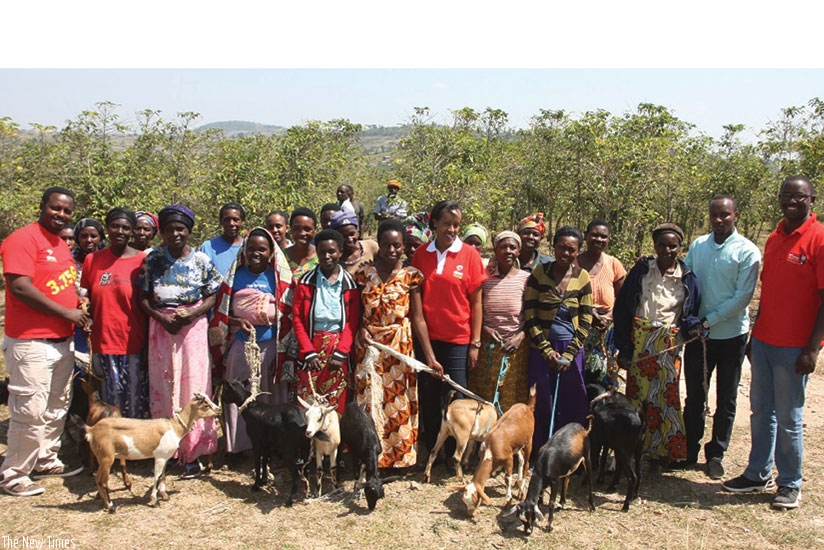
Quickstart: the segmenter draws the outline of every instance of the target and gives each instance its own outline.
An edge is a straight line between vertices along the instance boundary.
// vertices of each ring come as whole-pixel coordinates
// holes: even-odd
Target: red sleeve
[[[341,337],[336,350],[343,354],[348,354],[351,350],[355,335],[360,325],[361,317],[361,305],[360,290],[356,289],[346,291],[344,299],[347,316],[346,324],[342,328]]]
[[[309,325],[309,321],[308,317],[311,300],[311,295],[312,291],[309,285],[298,283],[295,288],[292,309],[294,333],[298,341],[298,346],[299,350],[298,357],[299,360],[304,360],[308,354],[315,352],[312,342],[307,329]]]
[[[3,272],[6,276],[11,274],[32,277],[34,276],[36,255],[38,248],[35,241],[31,238],[29,233],[18,230],[5,239],[2,245]]]
[[[80,287],[91,291],[92,265],[94,253],[91,254],[87,254],[83,262],[82,269],[80,284]]]
[[[470,270],[470,276],[468,282],[468,294],[472,294],[488,277],[484,268],[480,255],[474,247],[464,244],[464,247],[468,249],[470,257],[468,262]]]
[[[824,290],[824,233],[818,236],[820,237],[815,242],[815,271],[817,288],[820,290]]]

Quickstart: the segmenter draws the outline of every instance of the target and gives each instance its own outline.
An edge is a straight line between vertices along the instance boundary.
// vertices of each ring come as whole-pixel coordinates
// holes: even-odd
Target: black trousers
[[[713,371],[716,379],[716,404],[711,437],[703,447],[706,460],[723,458],[730,442],[736,411],[737,396],[748,335],[746,333],[730,339],[707,339],[707,352],[706,356],[708,380],[711,384]],[[694,342],[686,345],[684,370],[687,392],[684,415],[687,443],[687,460],[697,461],[700,448],[700,442],[704,435],[705,427],[705,420],[702,415],[704,404],[706,398],[703,386],[704,372],[703,350],[701,342]]]
[[[428,451],[432,450],[436,443],[441,424],[444,401],[449,391],[453,387],[425,373],[419,373],[418,378],[419,406],[420,425],[423,431],[423,437]],[[463,387],[468,387],[467,379],[467,364],[468,344],[461,345],[440,341],[432,341],[431,344],[437,360],[443,367],[446,374]],[[446,456],[451,456],[455,451],[455,441],[451,439],[445,445]],[[424,355],[416,344],[416,355],[421,361]],[[463,395],[458,393],[455,398],[459,398]]]

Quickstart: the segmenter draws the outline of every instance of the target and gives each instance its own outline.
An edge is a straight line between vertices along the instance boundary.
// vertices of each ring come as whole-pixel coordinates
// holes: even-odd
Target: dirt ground
[[[719,482],[710,480],[701,470],[666,473],[658,480],[642,479],[640,494],[628,513],[621,512],[625,480],[619,485],[619,493],[607,493],[604,486],[596,486],[594,513],[586,510],[585,490],[578,478],[570,484],[571,502],[555,516],[553,533],[546,533],[544,521],[528,538],[515,517],[502,517],[505,491],[502,477],[491,480],[488,489],[494,505],[481,508],[474,519],[467,519],[459,494],[445,488],[458,480],[447,478],[442,466],[433,468],[433,484],[423,484],[422,474],[413,474],[386,487],[386,496],[370,514],[364,500],[356,501],[348,494],[336,501],[307,501],[301,496],[292,508],[285,508],[288,474],[282,469],[264,493],[250,493],[252,462],[250,456],[232,469],[222,467],[221,452],[216,458],[217,469],[209,476],[194,480],[178,480],[179,468],[170,470],[171,500],[154,509],[147,507],[145,494],[151,483],[151,462],[130,463],[135,496],[130,495],[119,478],[111,477],[112,496],[119,509],[115,514],[104,513],[89,472],[72,478],[44,480],[45,494],[27,499],[0,495],[1,548],[23,547],[64,548],[192,548],[196,547],[279,548],[381,548],[403,546],[430,548],[517,548],[527,546],[570,548],[765,548],[798,549],[824,548],[824,478],[816,476],[824,467],[824,443],[815,437],[823,432],[824,385],[821,365],[808,384],[805,417],[805,476],[801,509],[785,512],[770,509],[771,495],[737,495],[724,492]],[[749,447],[749,369],[746,364],[739,392],[739,412],[725,465],[731,477],[744,471]],[[0,452],[5,454],[8,408],[0,405]],[[346,489],[352,490],[351,471],[347,471]]]

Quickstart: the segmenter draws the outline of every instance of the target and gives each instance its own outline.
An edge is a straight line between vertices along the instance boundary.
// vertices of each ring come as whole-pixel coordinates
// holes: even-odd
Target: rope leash
[[[499,367],[499,371],[492,403],[499,415],[503,415],[503,411],[500,402],[500,390],[509,368],[509,358],[506,353],[502,353],[501,363]],[[489,371],[492,365],[492,351],[495,346],[494,342],[487,343],[488,349],[487,353],[488,357],[488,364],[484,372],[484,380],[486,380]],[[503,342],[498,339],[498,343],[503,347]]]
[[[553,433],[555,418],[556,409],[558,397],[561,372],[556,370],[556,380],[550,421],[550,425],[548,437],[551,438]]]
[[[251,388],[251,394],[237,410],[242,413],[248,405],[260,394],[261,372],[261,351],[259,346],[256,342],[256,331],[252,330],[249,335],[247,340],[244,344],[244,357],[247,364],[250,368],[251,374],[250,378]]]
[[[649,355],[627,362],[626,365],[627,366],[633,365],[649,359],[653,357],[658,357],[664,354],[677,349],[697,340],[702,339],[701,335],[690,338],[690,339],[665,349],[658,352],[654,354]]]

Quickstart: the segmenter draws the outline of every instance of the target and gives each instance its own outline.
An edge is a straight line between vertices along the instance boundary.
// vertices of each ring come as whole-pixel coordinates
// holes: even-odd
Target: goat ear
[[[519,505],[516,504],[512,506],[509,509],[502,513],[502,517],[509,517],[515,514]]]
[[[299,396],[297,396],[297,399],[301,406],[307,409],[311,407],[311,405],[304,400]]]
[[[538,505],[537,502],[534,506],[534,511],[535,515],[540,521],[544,521],[544,516],[540,510]]]
[[[446,490],[451,491],[463,491],[466,487],[465,485],[453,484],[446,486]]]
[[[391,483],[400,479],[404,476],[396,475],[394,476],[389,476],[385,478],[382,478],[382,483],[385,484]]]
[[[360,482],[361,481],[356,481],[353,488],[355,491],[363,489],[365,486],[366,485]]]
[[[325,413],[328,414],[336,411],[337,409],[337,407],[333,405],[330,405],[325,408]]]

